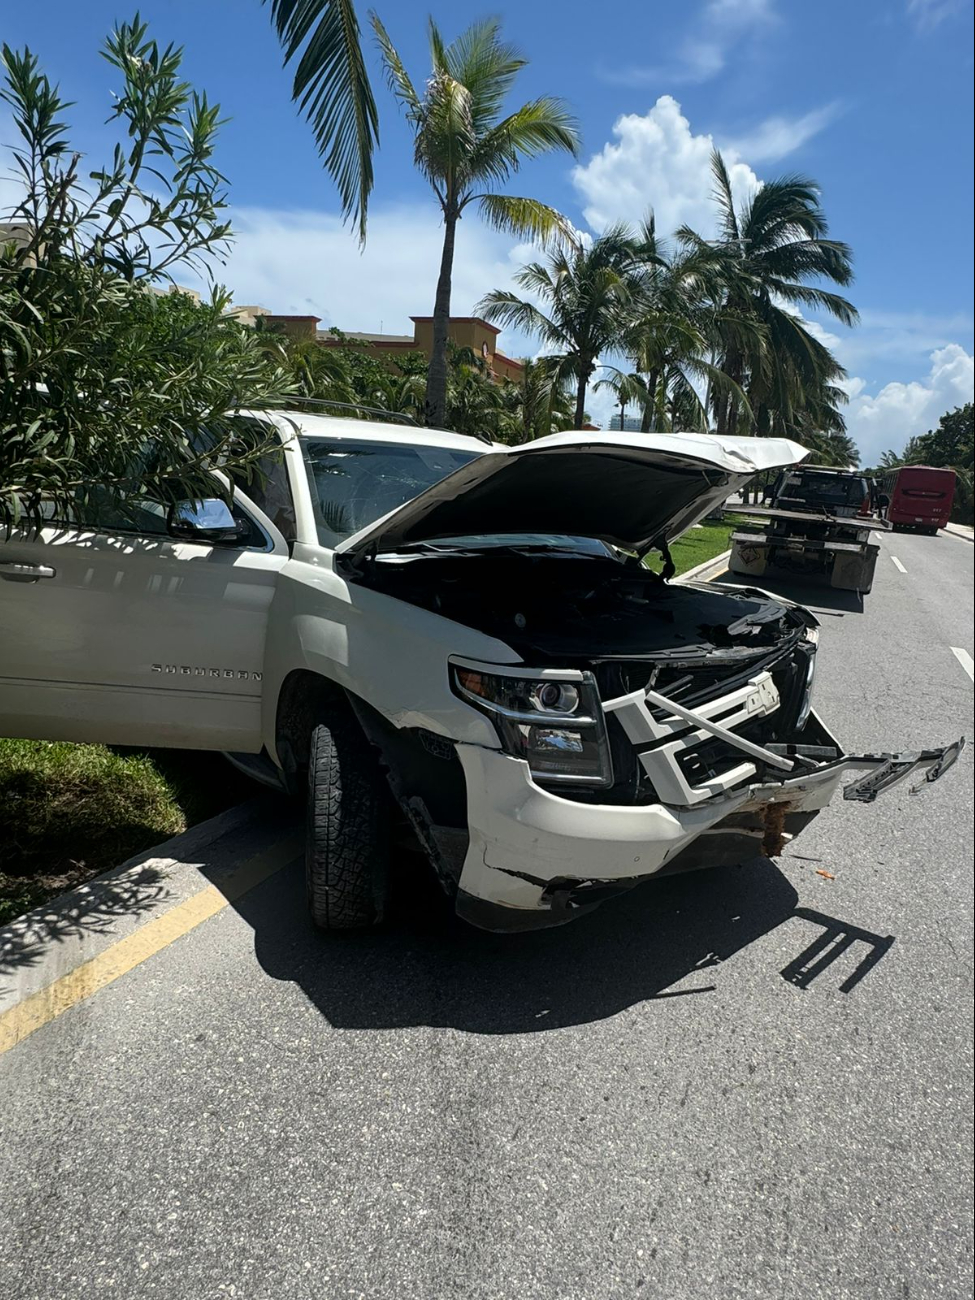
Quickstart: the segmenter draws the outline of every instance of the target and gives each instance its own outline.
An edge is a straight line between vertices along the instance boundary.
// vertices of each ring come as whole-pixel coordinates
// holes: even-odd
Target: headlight
[[[559,781],[594,786],[606,786],[612,784],[612,765],[604,718],[594,678],[590,672],[503,674],[458,664],[450,664],[451,682],[454,693],[490,718],[505,752],[527,762],[532,775],[544,781]]]
[[[808,662],[804,698],[796,721],[796,729],[800,731],[809,718],[812,701],[812,691],[815,671],[817,647],[819,638],[819,627],[809,627],[806,631],[805,641],[808,647],[807,652]]]

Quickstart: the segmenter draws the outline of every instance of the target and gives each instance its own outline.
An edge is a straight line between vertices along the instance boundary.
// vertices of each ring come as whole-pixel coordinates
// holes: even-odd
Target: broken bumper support
[[[914,772],[924,769],[923,779],[910,789],[914,795],[926,785],[938,780],[956,762],[966,743],[965,738],[961,737],[952,744],[941,748],[893,754],[870,754],[846,758],[842,764],[853,769],[867,767],[871,769],[866,775],[844,787],[843,796],[845,800],[869,803],[874,801],[879,794],[904,780]]]

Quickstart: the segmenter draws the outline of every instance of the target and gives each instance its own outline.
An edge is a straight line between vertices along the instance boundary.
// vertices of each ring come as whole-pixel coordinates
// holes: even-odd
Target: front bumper
[[[871,775],[847,788],[867,787],[862,797],[867,799],[914,771],[925,770],[933,780],[952,764],[964,741],[948,747],[905,756],[882,754],[847,756],[777,780],[746,781],[734,789],[715,790],[693,803],[626,806],[576,802],[541,788],[532,780],[526,763],[495,750],[458,743],[457,750],[466,777],[470,842],[458,885],[457,913],[481,928],[504,931],[532,929],[563,923],[656,874],[740,862],[763,853],[773,857],[830,802],[847,772],[867,770]],[[813,712],[806,729],[817,744],[833,739]]]

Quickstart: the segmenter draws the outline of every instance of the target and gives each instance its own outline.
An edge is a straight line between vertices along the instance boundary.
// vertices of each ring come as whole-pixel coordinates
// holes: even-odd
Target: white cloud
[[[920,31],[927,31],[939,26],[941,22],[966,8],[970,0],[907,0],[907,11]]]
[[[616,220],[639,221],[651,206],[656,214],[658,231],[666,235],[687,222],[707,238],[716,230],[709,157],[715,142],[709,134],[694,134],[676,99],[664,94],[646,115],[625,114],[612,127],[616,141],[608,143],[584,165],[573,168],[572,180],[582,199],[587,222],[598,231]],[[758,190],[760,182],[753,170],[731,149],[725,155],[736,195],[741,199]]]
[[[706,237],[716,233],[710,155],[717,143],[730,170],[733,188],[739,201],[756,192],[761,183],[751,164],[777,161],[801,146],[835,119],[842,107],[835,101],[796,118],[775,115],[739,136],[716,141],[710,133],[694,133],[676,98],[663,94],[646,114],[623,114],[613,126],[614,141],[608,143],[586,163],[573,168],[573,182],[583,201],[586,220],[598,231],[615,220],[638,221],[651,206],[656,213],[658,230],[666,236],[686,221]]]
[[[953,343],[931,352],[929,372],[922,380],[888,383],[875,395],[870,395],[866,381],[854,376],[845,386],[851,398],[846,414],[848,431],[858,444],[863,465],[873,465],[886,448],[900,450],[911,436],[922,434],[935,426],[941,415],[957,406],[972,401],[975,387],[975,358],[961,345]]]
[[[731,139],[726,147],[752,163],[775,162],[797,149],[835,120],[841,110],[841,105],[835,101],[796,118],[777,116],[769,117],[749,132]]]
[[[361,254],[352,234],[337,216],[318,212],[243,208],[231,212],[236,238],[225,267],[218,268],[217,279],[227,284],[238,304],[260,304],[279,314],[306,314],[320,316],[323,329],[333,325],[344,329],[412,333],[411,314],[431,314],[444,234],[434,205],[418,204],[372,210],[366,247]],[[458,230],[451,310],[456,315],[471,314],[478,299],[491,289],[509,287],[514,272],[536,252],[526,245],[512,246],[510,240],[473,220],[464,220]],[[504,346],[512,347],[516,341],[506,337]]]
[[[674,61],[666,66],[627,66],[601,69],[600,74],[604,80],[630,85],[652,85],[664,80],[674,83],[699,83],[710,79],[722,71],[733,51],[747,40],[753,40],[778,21],[773,0],[709,0],[694,16],[691,26],[691,33],[678,44]]]
[[[606,372],[597,371],[587,393],[586,410],[590,418],[591,423],[602,429],[608,429],[614,415],[619,415],[619,406],[618,401],[613,392],[607,388],[596,389],[595,384]],[[631,404],[627,409],[627,415],[632,416],[638,414],[635,406]]]
[[[841,336],[823,327],[819,322],[805,318],[788,304],[780,303],[784,310],[789,311],[798,316],[806,329],[812,337],[835,354],[842,347],[844,340]]]

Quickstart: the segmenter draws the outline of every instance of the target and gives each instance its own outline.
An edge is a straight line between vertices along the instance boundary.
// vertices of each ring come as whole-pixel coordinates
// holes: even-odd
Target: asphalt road
[[[1,1057],[0,1291],[9,1300],[91,1296],[527,1300],[601,1300],[618,1297],[951,1298],[971,1295],[971,985],[972,749],[946,779],[914,798],[902,786],[871,806],[836,803],[778,861],[653,885],[561,931],[505,939],[459,928],[429,888],[382,933],[322,939],[304,921],[299,868],[290,866]],[[817,707],[852,750],[920,746],[973,734],[972,683],[950,646],[972,653],[972,545],[958,539],[887,536],[866,611],[810,588],[806,601],[824,613]]]

